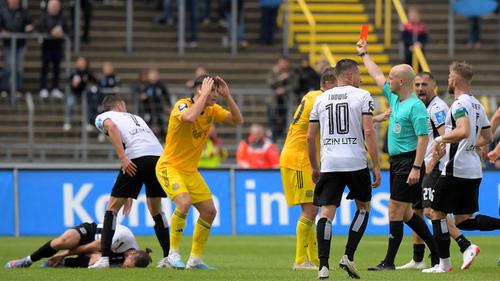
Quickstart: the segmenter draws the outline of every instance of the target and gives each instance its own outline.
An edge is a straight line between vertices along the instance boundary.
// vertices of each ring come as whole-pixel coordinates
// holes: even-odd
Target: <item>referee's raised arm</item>
[[[365,66],[370,76],[375,80],[377,85],[382,88],[386,82],[386,78],[381,70],[370,57],[367,51],[367,44],[365,40],[359,40],[356,45],[356,47],[358,54],[362,59]]]

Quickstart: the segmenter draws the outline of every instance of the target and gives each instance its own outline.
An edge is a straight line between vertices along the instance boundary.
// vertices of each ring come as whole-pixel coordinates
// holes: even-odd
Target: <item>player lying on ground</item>
[[[67,230],[58,237],[47,242],[37,250],[27,257],[7,262],[4,268],[24,268],[29,267],[35,262],[48,257],[49,259],[45,266],[61,267],[61,266],[72,267],[86,267],[92,264],[101,257],[101,240],[102,224],[97,225],[95,222],[86,222]],[[120,225],[116,225],[116,231],[112,243],[111,250],[113,254],[113,260],[115,265],[120,265],[124,267],[147,267],[151,261],[148,248],[146,251],[140,250],[133,234],[126,226]],[[79,256],[75,258],[67,258],[74,255]],[[60,250],[64,250],[59,253]]]

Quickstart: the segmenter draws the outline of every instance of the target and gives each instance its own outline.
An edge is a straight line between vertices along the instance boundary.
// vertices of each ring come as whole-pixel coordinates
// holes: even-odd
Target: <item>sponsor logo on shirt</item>
[[[436,119],[439,124],[445,122],[446,116],[445,110],[440,110],[442,111],[439,111],[435,113],[434,114]]]
[[[180,112],[181,112],[189,107],[188,106],[186,103],[183,103],[178,106]]]

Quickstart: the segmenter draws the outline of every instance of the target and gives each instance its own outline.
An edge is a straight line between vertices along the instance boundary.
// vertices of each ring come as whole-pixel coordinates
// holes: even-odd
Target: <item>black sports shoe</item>
[[[378,266],[370,267],[368,269],[369,271],[373,271],[390,270],[395,270],[395,265],[386,265],[384,260],[377,265]]]

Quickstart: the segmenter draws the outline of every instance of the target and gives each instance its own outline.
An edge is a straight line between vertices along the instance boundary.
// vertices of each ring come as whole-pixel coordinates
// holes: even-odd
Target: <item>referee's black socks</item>
[[[366,228],[368,221],[369,216],[369,212],[364,209],[359,209],[361,210],[357,210],[350,226],[347,244],[346,243],[345,255],[347,255],[350,261],[354,261],[354,254],[362,238]]]
[[[402,220],[400,221],[390,221],[390,231],[388,247],[385,259],[384,260],[384,264],[389,266],[393,266],[395,258],[403,237],[403,230],[404,224]]]
[[[491,231],[500,229],[500,219],[483,215],[477,215],[475,216],[470,218],[456,225],[459,229],[464,230],[472,231],[473,230],[487,231]]]
[[[442,259],[446,259],[450,257],[450,237],[448,229],[446,217],[445,219],[432,220],[433,229],[434,233],[434,238],[438,245],[440,258]]]
[[[152,217],[155,223],[154,227],[155,233],[160,244],[162,248],[164,257],[167,257],[169,253],[170,245],[169,232],[168,223],[165,214],[162,212]]]
[[[45,258],[52,257],[56,252],[57,254],[58,250],[52,248],[50,245],[52,241],[53,240],[50,240],[37,250],[30,255],[30,258],[32,262],[35,262],[43,258]]]
[[[111,249],[112,239],[114,235],[116,227],[116,215],[113,211],[109,210],[105,211],[103,227],[101,237],[101,247],[102,257],[109,257],[111,254]]]
[[[329,268],[329,264],[328,262],[331,244],[332,226],[331,222],[326,218],[322,217],[324,218],[320,218],[317,224],[317,230],[318,252],[318,256],[320,261],[319,270],[324,266]]]
[[[431,252],[431,255],[438,256],[438,248],[435,240],[434,240],[429,228],[425,222],[422,217],[421,217],[415,213],[414,213],[411,219],[406,222],[407,225],[418,235],[422,238],[429,248]],[[423,256],[423,251],[422,254]]]

